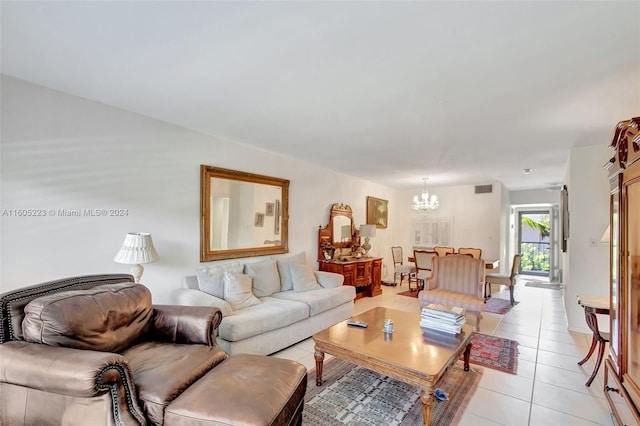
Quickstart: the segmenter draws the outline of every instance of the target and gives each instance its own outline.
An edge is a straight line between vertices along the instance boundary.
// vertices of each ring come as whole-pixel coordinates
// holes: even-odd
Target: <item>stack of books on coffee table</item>
[[[425,331],[432,331],[449,334],[457,334],[461,332],[462,326],[466,323],[465,308],[439,304],[430,304],[422,308],[420,326]]]

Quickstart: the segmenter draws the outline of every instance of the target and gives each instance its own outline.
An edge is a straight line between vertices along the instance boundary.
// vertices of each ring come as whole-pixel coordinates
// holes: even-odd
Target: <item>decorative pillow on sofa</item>
[[[278,258],[277,261],[278,273],[279,271],[281,286],[280,291],[288,291],[293,289],[293,282],[290,268],[290,264],[306,264],[306,258],[304,250],[303,252],[291,256],[287,256],[283,258]]]
[[[280,278],[275,260],[266,260],[258,262],[245,264],[244,268],[244,272],[252,278],[253,282],[253,291],[256,297],[264,297],[280,291]]]
[[[227,271],[224,275],[224,298],[231,306],[232,310],[237,310],[249,307],[261,303],[261,301],[252,294],[252,280],[250,276],[243,274]]]
[[[224,272],[229,271],[236,273],[243,273],[243,265],[237,261],[233,263],[225,264],[213,267],[203,267],[198,269],[197,272],[198,285],[200,290],[219,298],[224,299]]]
[[[317,281],[315,276],[314,271],[309,265],[303,264],[290,264],[290,269],[293,282],[293,288],[294,292],[303,292],[323,288]]]
[[[99,286],[84,290],[74,290],[57,293],[35,299],[26,305],[24,311],[25,315],[22,325],[24,339],[29,342],[89,350],[112,352],[119,352],[131,346],[146,330],[153,313],[150,291],[144,285],[129,283],[122,283]]]

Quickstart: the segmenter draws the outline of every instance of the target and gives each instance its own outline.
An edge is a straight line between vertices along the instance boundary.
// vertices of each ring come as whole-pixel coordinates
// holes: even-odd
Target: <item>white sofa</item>
[[[252,277],[254,294],[260,302],[248,307],[234,310],[229,302],[222,297],[217,297],[211,294],[216,293],[203,286],[202,270],[198,271],[198,275],[184,277],[183,288],[175,290],[173,294],[174,302],[181,305],[202,306],[212,306],[220,308],[223,314],[222,322],[218,328],[217,342],[228,354],[243,353],[267,355],[278,351],[307,338],[318,332],[352,316],[354,311],[355,288],[351,286],[342,286],[344,278],[341,274],[318,271],[313,271],[313,275],[318,284],[316,289],[301,290],[292,286],[294,278],[289,270],[305,264],[304,252],[298,255],[241,264],[240,263],[209,267],[208,272],[214,275],[225,269],[235,268]],[[265,291],[264,275],[269,275],[272,288]],[[277,272],[273,272],[273,261],[277,266]],[[201,288],[208,289],[209,293],[203,292]],[[312,270],[309,266],[305,266],[308,272]]]

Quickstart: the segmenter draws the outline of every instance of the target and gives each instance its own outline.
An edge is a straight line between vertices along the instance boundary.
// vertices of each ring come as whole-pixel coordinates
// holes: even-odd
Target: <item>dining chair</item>
[[[416,290],[419,290],[425,286],[426,280],[431,277],[432,271],[433,258],[439,256],[435,251],[419,250],[414,250],[414,256],[416,275]],[[409,282],[409,288],[411,291],[411,285]]]
[[[432,276],[426,281],[424,289],[418,293],[420,306],[424,307],[432,303],[456,306],[464,308],[467,314],[472,314],[476,316],[476,331],[480,331],[480,322],[484,308],[484,301],[482,293],[482,284],[484,272],[484,261],[465,255],[450,255],[442,257],[437,256],[433,258]]]
[[[403,249],[399,246],[393,246],[391,248],[394,265],[394,285],[395,287],[396,277],[398,274],[400,277],[400,285],[402,285],[403,278],[406,274],[409,282],[409,288],[411,288],[411,283],[412,277],[415,281],[415,276],[416,270],[415,266],[410,264],[404,264]]]
[[[477,259],[481,259],[482,257],[482,250],[478,248],[459,248],[458,250],[458,254],[466,254],[470,255],[474,258]]]
[[[511,271],[510,275],[490,274],[485,274],[485,283],[484,294],[485,300],[491,296],[491,284],[496,284],[509,286],[510,294],[510,299],[511,305],[515,305],[514,294],[514,289],[516,282],[516,278],[519,272],[520,265],[521,261],[521,254],[516,254],[513,259]],[[487,285],[489,290],[487,296]]]
[[[435,249],[434,250],[438,255],[439,256],[445,256],[448,254],[454,254],[455,252],[454,248],[453,247],[441,246],[437,246],[433,248]]]

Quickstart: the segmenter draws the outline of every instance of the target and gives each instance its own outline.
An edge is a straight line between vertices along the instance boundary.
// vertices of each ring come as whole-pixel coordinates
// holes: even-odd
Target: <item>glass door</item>
[[[523,210],[518,212],[518,243],[519,251],[522,256],[520,270],[521,273],[531,275],[549,276],[550,266],[550,235],[551,231],[549,210],[527,211]]]
[[[634,385],[631,392],[632,400],[639,396],[640,382],[640,173],[632,179],[624,183],[623,190],[626,190],[625,206],[626,238],[626,253],[622,253],[625,266],[623,273],[626,277],[625,284],[627,292],[627,307],[628,329],[626,353],[626,364],[627,380],[631,379]],[[640,171],[640,164],[636,164],[636,171]]]

